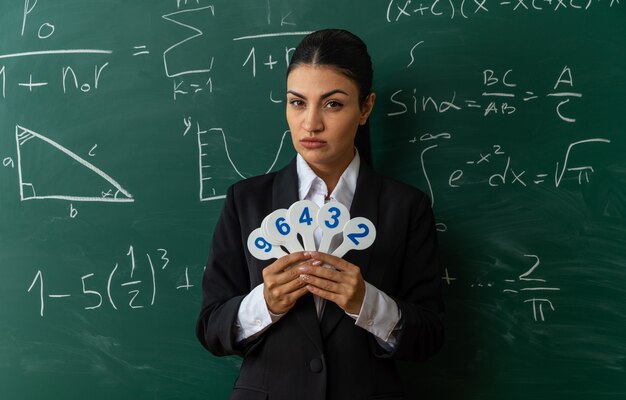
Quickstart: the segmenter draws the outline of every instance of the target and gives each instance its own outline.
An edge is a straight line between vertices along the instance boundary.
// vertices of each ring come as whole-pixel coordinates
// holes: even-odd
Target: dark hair
[[[306,36],[297,47],[294,52],[287,70],[287,77],[294,68],[304,65],[328,66],[336,69],[355,82],[359,91],[359,104],[363,106],[371,92],[373,77],[372,63],[365,43],[357,36],[345,30],[339,29],[324,29],[312,33]],[[354,145],[358,150],[362,160],[371,166],[372,158],[368,119],[366,123],[358,127]]]

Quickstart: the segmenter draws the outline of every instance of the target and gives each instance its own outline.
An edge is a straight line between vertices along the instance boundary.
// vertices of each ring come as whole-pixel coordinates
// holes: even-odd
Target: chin
[[[301,150],[303,151],[298,151],[302,158],[309,163],[318,163],[323,162],[324,157],[320,154],[315,154],[315,151],[313,151],[306,149]]]
[[[324,155],[319,152],[320,151],[306,149],[302,149],[297,151],[300,156],[306,161],[310,164],[315,163],[323,163],[324,158],[325,159]]]

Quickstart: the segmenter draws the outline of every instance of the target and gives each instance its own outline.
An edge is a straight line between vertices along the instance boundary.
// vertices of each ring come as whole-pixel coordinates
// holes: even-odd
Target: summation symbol
[[[177,48],[204,35],[204,32],[196,27],[182,22],[177,19],[183,14],[192,13],[200,13],[210,11],[212,17],[215,15],[214,10],[214,5],[202,7],[182,10],[167,14],[161,17],[166,20],[195,32],[194,34],[166,49],[163,53],[163,58],[165,71],[167,78],[172,78],[184,75],[204,73],[209,73],[211,70],[213,61],[213,57],[211,57],[210,67],[204,67],[188,69],[182,69],[176,72],[172,71],[168,62],[168,55]]]
[[[16,124],[17,161],[21,201],[28,200],[55,199],[90,202],[134,202],[133,196],[115,180],[103,171],[73,152],[45,136]],[[59,155],[63,157],[54,159],[67,163],[69,169],[74,172],[86,172],[89,182],[95,184],[100,191],[99,195],[72,195],[61,192],[65,190],[82,191],[87,190],[75,182],[69,182],[70,186],[76,185],[71,188],[67,188],[68,183],[58,177],[66,174],[66,170],[61,167],[58,163],[54,163],[51,167],[32,161],[43,157],[48,160]],[[42,179],[35,185],[35,180],[32,176],[27,179],[25,171],[28,167],[35,169],[41,176],[56,176],[56,182],[49,182]],[[58,189],[53,186],[64,183],[64,189]],[[58,174],[50,175],[50,170],[57,170]],[[75,169],[84,167],[84,171],[79,171]]]

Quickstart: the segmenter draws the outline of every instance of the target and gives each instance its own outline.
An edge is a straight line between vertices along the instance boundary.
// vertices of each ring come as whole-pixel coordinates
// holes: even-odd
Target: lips
[[[319,139],[313,138],[305,138],[300,140],[300,143],[304,148],[309,149],[315,149],[323,147],[327,143],[324,141]]]

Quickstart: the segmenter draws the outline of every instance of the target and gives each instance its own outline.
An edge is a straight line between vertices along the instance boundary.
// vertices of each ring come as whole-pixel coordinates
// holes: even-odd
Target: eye
[[[295,108],[303,108],[305,105],[304,101],[300,99],[295,98],[290,100],[289,99],[289,104]]]
[[[338,109],[342,107],[343,105],[343,104],[335,100],[329,100],[324,106],[325,108],[334,109]]]

